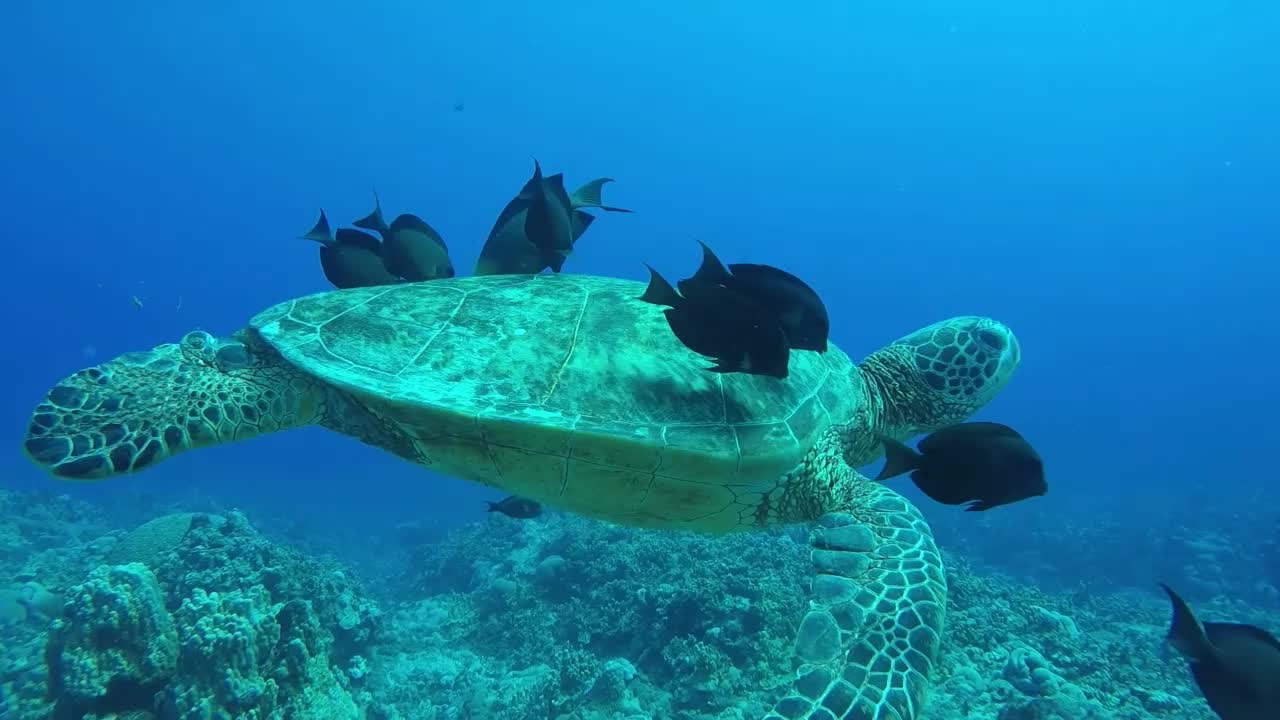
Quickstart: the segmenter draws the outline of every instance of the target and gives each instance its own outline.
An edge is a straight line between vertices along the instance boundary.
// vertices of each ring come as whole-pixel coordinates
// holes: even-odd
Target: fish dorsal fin
[[[726,284],[731,278],[729,272],[710,248],[703,241],[697,240],[703,251],[703,257],[700,267],[690,280],[696,282],[714,284]]]
[[[319,219],[310,231],[299,238],[317,242],[325,246],[331,246],[336,242],[331,230],[323,209],[321,209]]]
[[[389,231],[389,228],[383,216],[380,204],[380,199],[375,187],[374,191],[375,199],[375,207],[373,211],[363,218],[358,220],[353,223],[356,227],[372,230],[381,234]]]
[[[1202,622],[1208,640],[1215,645],[1219,645],[1222,639],[1227,637],[1246,638],[1268,646],[1280,653],[1280,640],[1264,629],[1249,624],[1232,623]]]

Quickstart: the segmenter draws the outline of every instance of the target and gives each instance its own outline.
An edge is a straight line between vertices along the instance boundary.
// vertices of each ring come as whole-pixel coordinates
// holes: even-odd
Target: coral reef
[[[164,599],[153,573],[141,562],[127,565],[97,567],[84,583],[74,588],[61,616],[51,625],[46,652],[51,696],[58,698],[59,706],[55,714],[60,717],[79,717],[90,711],[103,713],[149,706],[152,698],[175,673],[178,653],[178,637],[173,620],[165,608]]]
[[[237,511],[221,516],[190,513],[162,516],[129,531],[63,542],[81,559],[71,567],[90,567],[79,582],[65,589],[66,603],[54,602],[55,594],[30,580],[0,597],[0,610],[7,619],[0,669],[0,707],[6,720],[132,717],[162,720],[205,720],[210,718],[352,720],[364,718],[371,698],[354,687],[363,677],[364,658],[377,642],[382,620],[381,610],[347,571],[267,541]]]
[[[381,549],[376,563],[353,553],[350,566],[317,559],[263,537],[242,513],[166,513],[119,529],[85,505],[62,497],[0,495],[0,504],[49,524],[40,529],[0,512],[0,536],[15,538],[25,552],[0,555],[0,664],[0,715],[6,719],[195,720],[213,719],[458,720],[750,719],[760,717],[793,679],[795,631],[806,609],[810,564],[806,527],[720,537],[619,528],[550,511],[529,522],[496,515],[448,533],[407,531],[390,522],[386,536],[362,544]],[[1205,720],[1212,717],[1181,659],[1163,649],[1169,607],[1163,595],[1124,576],[1146,561],[1187,584],[1202,618],[1272,625],[1262,576],[1241,576],[1251,558],[1230,566],[1224,539],[1177,525],[1157,545],[1175,557],[1138,560],[1116,552],[1130,536],[1122,531],[1109,547],[1086,524],[1063,520],[1064,540],[1014,544],[997,521],[966,517],[973,526],[947,555],[950,594],[947,628],[932,697],[920,720]],[[1053,573],[1084,560],[1058,556],[1063,543],[1109,570],[1082,584]],[[1020,579],[1034,558],[1055,567],[1038,589]],[[997,551],[986,547],[998,539],[1011,546]]]

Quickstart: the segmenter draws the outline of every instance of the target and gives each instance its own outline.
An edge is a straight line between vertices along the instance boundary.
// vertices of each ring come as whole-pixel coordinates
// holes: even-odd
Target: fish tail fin
[[[1212,657],[1214,650],[1206,635],[1203,627],[1184,600],[1166,584],[1158,583],[1170,598],[1172,615],[1166,641],[1181,654],[1191,660],[1204,661]]]
[[[380,199],[375,187],[373,191],[375,198],[375,207],[373,211],[366,216],[354,222],[353,225],[357,227],[381,233],[387,232],[389,228],[383,216],[380,205]]]
[[[319,242],[321,245],[328,246],[332,245],[336,242],[331,230],[323,209],[321,209],[319,218],[315,225],[305,234],[299,237],[303,239]]]
[[[612,178],[603,177],[591,180],[579,187],[570,195],[571,203],[574,208],[585,207],[602,207],[602,190],[605,183],[614,182]]]
[[[649,284],[645,291],[639,299],[644,302],[652,304],[674,307],[678,307],[682,304],[683,299],[670,284],[667,280],[660,275],[656,270],[646,264],[650,274]]]
[[[703,251],[703,257],[701,265],[691,280],[713,284],[724,284],[730,276],[728,271],[710,248],[703,241],[697,240]]]
[[[613,178],[601,177],[589,181],[578,188],[570,195],[571,203],[574,208],[583,207],[602,207],[602,189],[605,184],[613,182]]]
[[[884,445],[886,459],[884,467],[874,481],[882,481],[919,468],[921,456],[917,451],[902,443],[886,436],[877,435],[877,439]]]
[[[603,177],[594,179],[582,185],[570,195],[571,204],[572,208],[591,207],[610,212],[619,212],[630,213],[634,211],[624,208],[604,205],[602,201],[602,191],[605,184],[615,181],[611,178]]]

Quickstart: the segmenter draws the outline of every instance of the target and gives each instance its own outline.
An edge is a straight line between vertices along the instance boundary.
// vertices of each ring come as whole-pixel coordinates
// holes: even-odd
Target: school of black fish
[[[602,190],[613,178],[602,177],[589,181],[570,194],[565,189],[563,173],[544,176],[540,164],[535,160],[533,174],[501,211],[482,248],[474,270],[475,275],[539,273],[546,269],[559,273],[577,242],[596,218],[583,208],[630,214],[628,209],[605,205],[602,201]],[[315,226],[301,238],[319,242],[321,266],[325,276],[334,287],[341,289],[427,281],[455,276],[455,272],[446,243],[440,233],[419,216],[407,213],[398,215],[389,223],[384,219],[379,198],[375,190],[375,207],[367,216],[351,223],[357,228],[374,232],[377,236],[347,227],[332,233],[323,209]]]
[[[673,285],[649,265],[650,282],[638,301],[660,306],[673,334],[688,349],[707,358],[709,373],[742,373],[786,381],[792,351],[826,353],[830,326],[827,309],[817,292],[794,274],[770,265],[743,263],[724,264],[701,240],[702,262],[694,274]],[[891,437],[878,437],[885,451],[885,465],[874,481],[883,482],[907,473],[916,487],[934,501],[976,513],[1048,494],[1043,460],[1030,443],[1012,427],[994,422],[964,422],[939,429],[920,440],[915,449]],[[1224,720],[1280,720],[1280,641],[1265,630],[1251,625],[1199,621],[1176,591],[1161,583],[1173,610],[1167,642],[1186,658],[1193,678],[1214,713]],[[602,176],[568,193],[561,173],[545,176],[535,159],[533,174],[502,210],[486,238],[474,268],[475,275],[560,273],[579,239],[597,218],[585,209],[625,213],[632,211],[602,203],[602,188],[613,180]],[[436,230],[415,214],[402,214],[387,224],[376,191],[374,211],[334,234],[322,209],[318,223],[301,238],[318,242],[323,275],[338,289],[428,281],[455,276],[446,242]],[[488,511],[525,521],[541,516],[542,505],[528,498],[512,496],[488,504]]]

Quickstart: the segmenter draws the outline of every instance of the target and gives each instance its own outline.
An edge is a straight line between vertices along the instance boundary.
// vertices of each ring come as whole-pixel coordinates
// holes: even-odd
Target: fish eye
[[[977,332],[979,340],[992,349],[998,351],[1004,351],[1006,344],[1005,338],[996,333],[987,329],[982,329]]]

